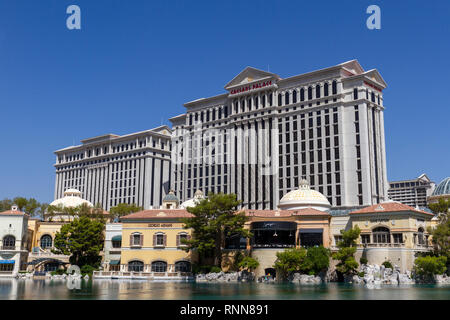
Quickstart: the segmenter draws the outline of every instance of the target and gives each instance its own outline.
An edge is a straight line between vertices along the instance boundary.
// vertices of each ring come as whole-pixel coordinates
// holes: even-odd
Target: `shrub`
[[[49,273],[52,275],[61,275],[66,274],[66,271],[63,269],[58,269]]]
[[[364,257],[361,257],[360,260],[360,264],[362,265],[366,265],[368,263],[368,259]]]
[[[94,271],[98,269],[93,266],[89,265],[83,265],[80,269],[81,273],[83,276],[87,274],[87,275],[91,276],[93,272]]]
[[[237,265],[241,268],[251,270],[249,271],[256,269],[259,265],[259,264],[258,260],[248,256],[247,256],[242,259],[242,261]]]
[[[286,249],[285,251],[276,253],[277,258],[275,262],[274,267],[277,271],[277,278],[286,279],[290,272],[294,272],[300,270],[301,265],[304,261],[307,254],[307,250],[303,248],[298,249],[295,248],[291,249]]]
[[[382,265],[386,268],[394,269],[394,268],[391,262],[387,260],[383,262]]]
[[[300,267],[300,270],[311,275],[316,275],[322,271],[328,269],[330,260],[330,251],[322,246],[317,247],[312,247],[307,250],[306,256],[303,262]]]
[[[446,266],[447,258],[444,256],[437,257],[431,256],[427,256],[421,257],[416,258],[414,265],[414,270],[418,275],[425,276],[430,276],[439,274],[443,274],[446,270]]]
[[[360,277],[364,277],[365,276],[364,272],[359,272],[358,275]]]
[[[222,271],[220,267],[214,266],[212,266],[210,270],[211,273],[218,273]]]

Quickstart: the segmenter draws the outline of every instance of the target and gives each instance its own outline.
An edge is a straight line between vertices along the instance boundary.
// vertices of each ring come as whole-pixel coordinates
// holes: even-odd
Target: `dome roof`
[[[194,195],[194,198],[188,200],[184,202],[180,205],[180,208],[186,209],[188,207],[195,207],[201,200],[205,199],[204,194],[201,190],[197,190]]]
[[[170,190],[168,194],[163,198],[163,202],[170,201],[177,201],[175,202],[179,203],[179,200],[177,196],[175,195],[173,190]]]
[[[75,189],[67,189],[64,193],[64,197],[53,201],[50,205],[53,206],[72,207],[76,207],[83,204],[87,204],[88,206],[93,207],[92,203],[86,200],[81,198],[82,193],[79,190]]]
[[[448,177],[441,181],[432,194],[432,196],[441,195],[445,195],[450,194],[450,177]]]
[[[297,209],[307,208],[309,207],[324,211],[330,208],[331,205],[325,196],[321,193],[317,191],[310,189],[309,182],[304,179],[300,181],[299,188],[295,190],[291,191],[284,195],[280,201],[279,206],[280,209],[290,210]]]

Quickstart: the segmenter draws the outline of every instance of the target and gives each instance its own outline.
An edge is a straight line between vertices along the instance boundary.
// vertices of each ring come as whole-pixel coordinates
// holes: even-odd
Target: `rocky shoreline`
[[[57,280],[70,280],[70,281],[83,279],[88,280],[90,279],[89,275],[85,275],[84,277],[81,275],[70,275],[66,274],[58,275],[51,275],[50,273],[46,273],[45,277],[46,279]],[[34,273],[18,273],[15,278],[20,279],[32,279],[34,275],[32,274]]]

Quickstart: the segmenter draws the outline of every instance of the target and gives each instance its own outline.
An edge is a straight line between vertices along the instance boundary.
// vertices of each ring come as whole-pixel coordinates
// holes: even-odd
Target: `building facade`
[[[0,277],[4,276],[9,277],[14,276],[21,270],[26,270],[26,265],[29,251],[28,238],[28,228],[27,230],[29,216],[26,214],[18,210],[17,206],[13,206],[11,210],[5,211],[0,213]]]
[[[78,146],[72,146],[56,151],[56,164],[55,199],[60,198],[67,189],[72,188],[79,189],[83,193],[84,198],[95,205],[100,203],[105,211],[120,203],[135,204],[147,209],[153,206],[160,207],[162,199],[169,190],[170,180],[171,129],[165,125],[153,129],[121,136],[112,134],[81,140],[82,144]]]
[[[353,60],[336,66],[283,79],[276,74],[248,67],[239,74],[225,86],[227,93],[186,103],[186,113],[170,119],[173,125],[172,152],[172,187],[182,202],[191,198],[197,189],[203,190],[206,195],[210,192],[236,193],[243,202],[242,206],[249,209],[276,209],[282,196],[298,187],[300,179],[305,178],[310,182],[312,188],[325,195],[333,207],[346,208],[371,205],[387,199],[388,182],[386,173],[383,90],[386,84],[376,69],[365,71],[357,61]]]
[[[414,207],[427,207],[427,198],[432,195],[435,188],[435,183],[430,180],[426,174],[421,174],[418,178],[410,180],[394,181],[389,183],[390,187],[388,191],[388,195],[391,200],[398,201],[404,204]]]
[[[401,271],[412,270],[416,253],[430,251],[432,248],[431,238],[427,229],[435,226],[434,214],[425,211],[419,210],[399,202],[389,201],[351,212],[350,217],[352,227],[358,226],[361,231],[358,241],[358,248],[355,257],[359,262],[360,257],[365,257],[369,264],[376,264],[380,265],[385,261],[390,261],[393,265],[397,265]]]

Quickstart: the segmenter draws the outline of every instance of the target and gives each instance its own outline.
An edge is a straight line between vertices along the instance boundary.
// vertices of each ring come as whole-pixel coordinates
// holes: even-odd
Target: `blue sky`
[[[450,82],[448,76],[450,69],[450,1],[274,1],[217,1],[71,0],[1,0],[0,5],[0,94],[1,126],[0,199],[21,195],[48,202],[53,200],[55,150],[79,143],[81,139],[108,133],[125,134],[169,123],[168,118],[184,112],[183,102],[223,93],[225,84],[248,65],[276,73],[283,78],[357,59],[365,69],[377,68],[389,85],[384,94],[386,143],[388,176],[390,180],[413,178],[424,172],[437,182],[450,175]],[[81,7],[81,30],[67,30],[66,25],[66,9],[71,3]],[[381,7],[381,30],[366,29],[366,9],[371,3]]]

